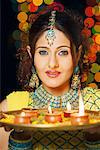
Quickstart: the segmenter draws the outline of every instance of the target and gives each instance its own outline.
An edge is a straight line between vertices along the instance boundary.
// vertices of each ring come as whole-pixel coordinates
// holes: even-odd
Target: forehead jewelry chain
[[[51,16],[49,18],[48,28],[49,28],[45,37],[47,39],[48,43],[50,46],[53,45],[53,42],[55,38],[56,38],[54,29],[55,21],[56,11],[54,10],[52,11],[51,12]]]

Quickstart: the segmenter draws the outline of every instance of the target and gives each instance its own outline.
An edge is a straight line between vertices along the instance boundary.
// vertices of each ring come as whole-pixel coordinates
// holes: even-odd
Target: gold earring
[[[30,87],[35,88],[35,87],[38,88],[39,84],[39,80],[36,73],[33,73],[30,80],[29,85]]]
[[[74,73],[72,77],[71,88],[74,89],[80,89],[81,85],[80,78],[79,72],[80,74],[79,66],[76,66],[75,70],[74,68]]]

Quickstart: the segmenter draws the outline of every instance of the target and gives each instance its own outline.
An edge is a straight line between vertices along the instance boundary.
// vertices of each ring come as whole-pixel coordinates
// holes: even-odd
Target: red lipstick
[[[53,71],[49,70],[47,71],[46,72],[47,76],[51,78],[55,78],[59,76],[61,72],[57,71]]]

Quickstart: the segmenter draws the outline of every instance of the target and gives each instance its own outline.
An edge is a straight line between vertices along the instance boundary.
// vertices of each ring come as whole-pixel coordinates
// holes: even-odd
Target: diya
[[[52,112],[51,106],[49,104],[48,109],[48,113],[46,113],[45,117],[45,121],[49,123],[53,123],[62,122],[62,117],[61,113],[56,111]]]
[[[20,112],[22,113],[15,115],[14,122],[16,124],[30,124],[30,118],[31,118],[28,114],[27,116],[24,112]]]
[[[22,112],[24,112],[26,116],[35,117],[37,118],[38,116],[38,111],[35,109],[28,108],[24,108],[23,107]]]
[[[87,113],[85,113],[84,104],[81,93],[79,95],[79,112],[77,113],[73,113],[70,115],[71,119],[71,124],[74,125],[79,125],[88,124],[89,122],[89,117]]]

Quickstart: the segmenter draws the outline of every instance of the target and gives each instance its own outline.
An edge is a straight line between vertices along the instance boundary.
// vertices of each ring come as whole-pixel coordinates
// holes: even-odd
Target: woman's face
[[[70,42],[68,38],[64,35],[64,33],[56,29],[53,30],[55,30],[55,34],[56,38],[54,40],[52,45],[51,46],[49,45],[47,40],[45,37],[47,33],[47,31],[44,32],[37,41],[35,47],[34,64],[39,77],[45,87],[50,88],[61,88],[59,87],[67,88],[70,84],[70,79],[72,75],[73,71],[73,64],[71,52],[70,46]]]

